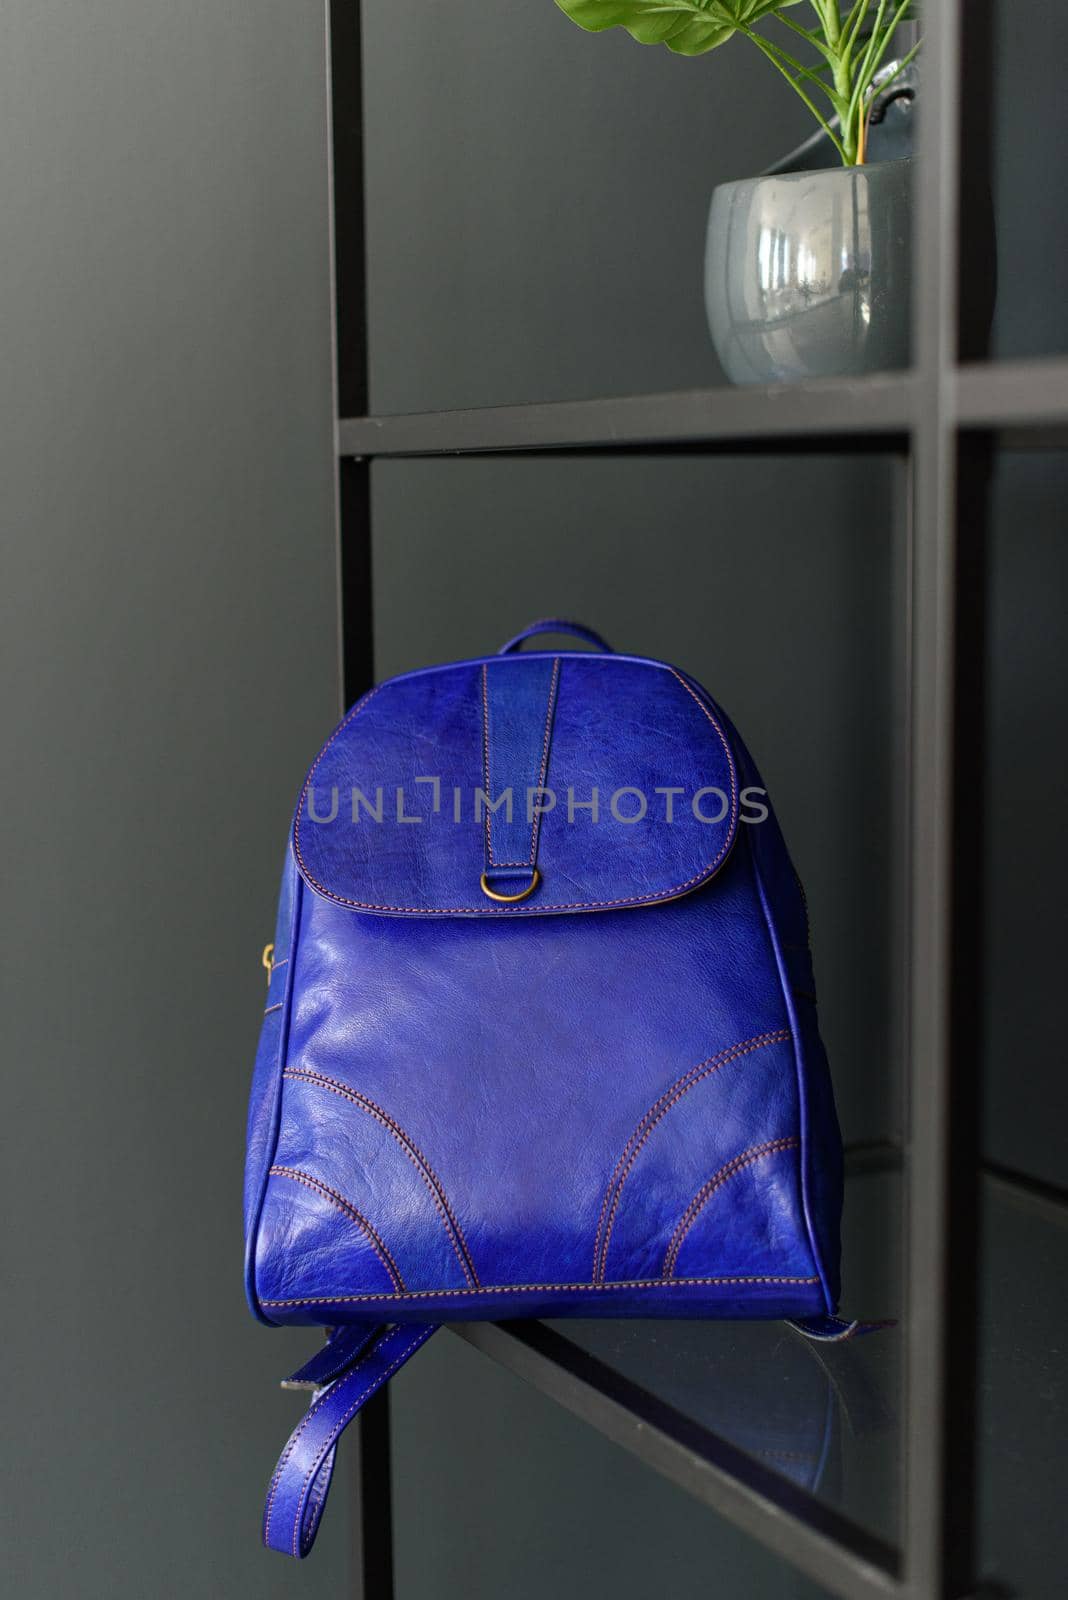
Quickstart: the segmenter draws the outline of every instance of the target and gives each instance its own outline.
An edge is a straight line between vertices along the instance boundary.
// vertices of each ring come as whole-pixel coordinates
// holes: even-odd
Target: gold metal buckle
[[[481,873],[480,886],[484,894],[493,901],[506,904],[516,903],[524,900],[530,896],[538,886],[541,880],[540,870],[535,867],[532,871],[531,882],[517,894],[502,894],[489,887],[486,872]]]
[[[269,987],[274,964],[273,959],[274,943],[268,943],[263,950],[261,958],[261,963],[267,973],[267,982]]]

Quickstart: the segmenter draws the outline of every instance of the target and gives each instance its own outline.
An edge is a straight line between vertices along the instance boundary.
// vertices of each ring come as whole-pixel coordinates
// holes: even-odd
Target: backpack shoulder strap
[[[267,1547],[299,1559],[311,1550],[331,1483],[338,1438],[364,1405],[436,1330],[437,1325],[364,1325],[338,1330],[324,1349],[287,1381],[292,1387],[326,1383],[287,1442],[268,1487],[263,1524],[263,1542]]]

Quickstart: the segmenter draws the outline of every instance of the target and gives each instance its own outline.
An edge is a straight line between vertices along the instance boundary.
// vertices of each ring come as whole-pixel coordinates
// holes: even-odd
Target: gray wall
[[[272,928],[276,879],[295,782],[336,708],[322,18],[319,0],[6,0],[0,25],[0,468],[3,525],[4,771],[5,1301],[3,1590],[21,1600],[182,1600],[342,1593],[346,1530],[340,1502],[308,1570],[299,1575],[258,1546],[262,1488],[299,1407],[274,1382],[314,1339],[258,1329],[245,1312],[241,1287],[240,1186],[246,1092],[264,986],[258,958]]]
[[[807,113],[755,49],[743,40],[707,59],[688,60],[638,46],[623,34],[589,36],[545,0],[365,0],[372,403],[378,411],[404,411],[688,387],[723,381],[705,327],[701,292],[703,247],[709,195],[715,183],[757,171],[808,134]]]
[[[1068,300],[1063,291],[1063,264],[1068,247],[1068,210],[1064,203],[1065,186],[1064,153],[1068,145],[1068,97],[1064,92],[1063,66],[1068,56],[1068,11],[1061,0],[1028,0],[1023,8],[1013,0],[977,0],[982,11],[989,13],[993,24],[993,194],[996,216],[999,295],[992,337],[992,352],[998,359],[1039,357],[1068,351]]]
[[[993,476],[989,553],[991,593],[988,648],[988,746],[985,778],[987,890],[984,996],[985,1147],[992,1160],[1063,1188],[1068,1187],[1068,1085],[1065,1077],[1062,1010],[1065,904],[1068,899],[1068,864],[1059,844],[1068,802],[1068,645],[1064,601],[1068,588],[1068,544],[1064,534],[1068,501],[1068,456],[1062,452],[1003,452]]]
[[[261,1488],[297,1408],[272,1385],[311,1341],[255,1328],[241,1301],[238,1211],[244,1106],[281,845],[296,780],[336,710],[322,24],[320,0],[7,0],[0,22],[0,459],[5,683],[5,1209],[9,1225],[3,1578],[18,1597],[340,1595],[346,1566],[343,1492],[336,1495],[313,1561],[298,1574],[257,1546]],[[901,729],[889,621],[900,565],[887,463],[850,459],[390,464],[374,473],[379,671],[488,647],[529,615],[563,605],[629,646],[680,659],[720,694],[754,745],[811,894],[823,1008],[847,1133],[867,1139],[898,1127],[898,1086],[886,995],[891,775]],[[699,301],[707,192],[770,161],[806,130],[803,112],[745,45],[698,63],[579,32],[546,0],[366,0],[373,401],[378,410],[422,409],[718,382]],[[441,1339],[396,1384],[399,1600],[463,1594],[644,1595],[668,1573],[671,1593],[807,1594],[800,1580],[453,1340]],[[1057,605],[1064,475],[1033,456],[999,469],[994,537],[992,848],[989,1122],[995,1157],[1064,1180],[1049,1098],[1058,1085],[1056,876],[1042,844],[1060,821],[1048,731],[1064,715]],[[1002,355],[1068,348],[1064,302],[1049,271],[1064,213],[1031,183],[1035,105],[1054,153],[1061,6],[1034,0],[1038,52],[1000,4],[997,192],[1003,292],[994,344]],[[1041,750],[1040,827],[1018,829],[1009,774]],[[987,1529],[1018,1521],[1003,1483],[988,1492]],[[827,805],[846,780],[855,786],[839,832],[827,834]],[[865,1260],[889,1249],[883,1223],[862,1222]],[[991,1414],[1030,1415],[992,1376]],[[995,1309],[1026,1303],[1021,1286],[992,1278]],[[1019,1073],[1019,1015],[1033,1074]],[[870,1515],[893,1519],[893,1484]],[[588,1508],[603,1534],[584,1544]]]
[[[794,146],[813,126],[803,106],[751,45],[739,38],[707,57],[684,59],[637,45],[621,32],[587,35],[545,0],[365,0],[372,404],[381,413],[714,385],[724,380],[707,336],[700,289],[708,199],[714,184],[752,175]],[[1068,351],[1068,306],[1060,269],[1068,244],[1062,154],[1068,140],[1068,98],[1063,91],[1063,65],[1068,49],[1068,9],[1058,0],[971,0],[980,25],[988,15],[993,26],[993,177],[1000,293],[991,346],[999,358]],[[986,85],[969,83],[969,94],[987,94]]]

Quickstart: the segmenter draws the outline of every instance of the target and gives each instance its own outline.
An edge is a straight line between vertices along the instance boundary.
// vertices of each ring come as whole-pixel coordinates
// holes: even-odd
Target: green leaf
[[[664,44],[675,53],[696,57],[726,42],[740,26],[749,26],[762,17],[801,0],[555,0],[560,9],[586,31],[597,32],[620,26],[642,44]]]

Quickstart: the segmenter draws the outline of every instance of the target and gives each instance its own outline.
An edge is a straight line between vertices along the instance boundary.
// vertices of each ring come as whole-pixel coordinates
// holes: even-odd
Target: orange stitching
[[[320,1194],[344,1212],[363,1231],[390,1278],[396,1290],[403,1292],[405,1288],[404,1281],[389,1250],[367,1219],[340,1193],[303,1171],[283,1166],[274,1165],[269,1170],[269,1175],[286,1177]]]
[[[533,867],[536,861],[538,837],[542,813],[540,807],[540,797],[544,787],[547,773],[551,736],[560,668],[560,660],[557,656],[554,660],[548,696],[541,761],[537,789],[538,800],[537,805],[533,807],[530,856],[528,864]]]
[[[657,894],[636,895],[607,901],[584,901],[565,903],[538,903],[528,908],[513,904],[505,914],[493,907],[471,906],[447,908],[391,905],[363,902],[335,893],[314,876],[304,860],[300,845],[301,814],[314,775],[330,747],[356,716],[386,684],[377,685],[355,705],[321,750],[306,779],[296,811],[293,832],[294,853],[306,882],[325,897],[335,903],[364,911],[435,916],[460,915],[486,916],[513,915],[537,915],[559,911],[591,911],[629,906],[650,905],[675,898],[711,877],[728,854],[735,840],[737,824],[737,784],[734,760],[728,743],[718,721],[676,669],[663,663],[654,663],[672,674],[695,701],[714,728],[725,750],[730,780],[732,802],[730,824],[723,846],[709,865],[685,881]]]
[[[395,1359],[368,1387],[364,1389],[336,1426],[335,1440],[348,1424],[352,1417],[371,1396],[388,1381],[389,1377],[412,1355],[425,1335],[421,1327],[417,1334],[410,1339]],[[321,1448],[306,1475],[297,1501],[291,1549],[295,1558],[299,1553],[299,1536],[303,1519],[303,1503],[315,1475],[320,1469],[331,1447],[327,1444],[325,1448]]]
[[[729,845],[725,845],[710,867],[668,890],[650,895],[638,895],[607,901],[579,901],[567,903],[536,904],[527,909],[520,905],[510,905],[508,915],[530,915],[567,911],[593,911],[626,907],[652,905],[679,897],[686,890],[708,879],[727,852]],[[491,907],[419,907],[367,903],[338,895],[321,884],[306,868],[303,859],[299,858],[302,871],[310,885],[330,901],[359,910],[374,912],[435,916],[471,915],[476,916],[497,916],[505,914]]]
[[[291,1438],[277,1465],[271,1483],[266,1507],[262,1533],[262,1542],[269,1547],[270,1528],[274,1505],[283,1470],[301,1435],[311,1419],[312,1411],[308,1412],[297,1431]]]
[[[649,1289],[712,1285],[787,1284],[812,1284],[820,1281],[816,1276],[772,1276],[765,1275],[627,1280],[592,1283],[551,1283],[491,1286],[474,1289],[440,1289],[413,1291],[391,1295],[358,1294],[291,1299],[261,1300],[261,1305],[278,1308],[308,1305],[327,1305],[370,1302],[408,1301],[462,1296],[466,1297],[527,1292],[585,1292],[608,1293],[618,1290]]]
[[[376,1103],[334,1079],[308,1069],[294,1068],[284,1070],[283,1078],[306,1082],[324,1089],[350,1101],[375,1119],[393,1135],[412,1161],[427,1185],[468,1283],[478,1287],[479,1279],[460,1226],[449,1204],[442,1185],[424,1155],[401,1127]]]
[[[770,1141],[742,1152],[725,1164],[707,1181],[689,1203],[672,1236],[665,1256],[662,1277],[667,1279],[672,1277],[682,1245],[704,1207],[715,1192],[739,1172],[766,1156],[799,1146],[799,1138],[791,1136]]]
[[[305,1430],[321,1408],[327,1397],[326,1393],[312,1405],[291,1437],[278,1462],[271,1482],[269,1496],[266,1504],[262,1534],[263,1544],[269,1544],[269,1536],[274,1504],[284,1469]],[[355,1364],[350,1370],[354,1372],[374,1350],[388,1330],[383,1330],[358,1356]]]
[[[723,747],[731,780],[732,804],[732,813],[736,804],[735,769],[733,756],[719,723],[692,687],[674,667],[668,666],[667,670],[672,674],[700,708],[715,730]]]
[[[539,797],[545,786],[560,664],[560,659],[555,657],[548,693],[541,762],[536,793]],[[529,857],[525,862],[495,862],[492,851],[491,820],[487,802],[485,818],[487,857],[490,865],[500,868],[534,866],[537,854],[537,843],[542,813],[532,802],[531,841]],[[485,791],[488,799],[493,795],[490,786],[488,679],[488,666],[484,663],[482,676],[483,712],[483,756]]]
[[[692,1067],[672,1084],[645,1113],[630,1136],[609,1182],[602,1205],[595,1244],[593,1278],[595,1282],[603,1280],[606,1274],[609,1243],[624,1186],[642,1149],[655,1128],[667,1113],[691,1088],[724,1065],[768,1045],[788,1041],[791,1036],[788,1029],[780,1029],[738,1043]],[[610,1214],[607,1209],[615,1191]]]
[[[327,1457],[325,1455],[319,1470],[319,1476],[323,1479],[317,1495],[313,1495],[303,1516],[300,1521],[305,1538],[312,1536],[317,1528],[321,1513],[331,1483],[333,1467],[328,1474],[324,1471]]]
[[[493,856],[491,822],[489,804],[492,794],[490,783],[489,707],[488,700],[488,664],[483,662],[482,673],[483,739],[483,770],[486,805],[484,820],[487,860],[489,865],[495,865]]]

